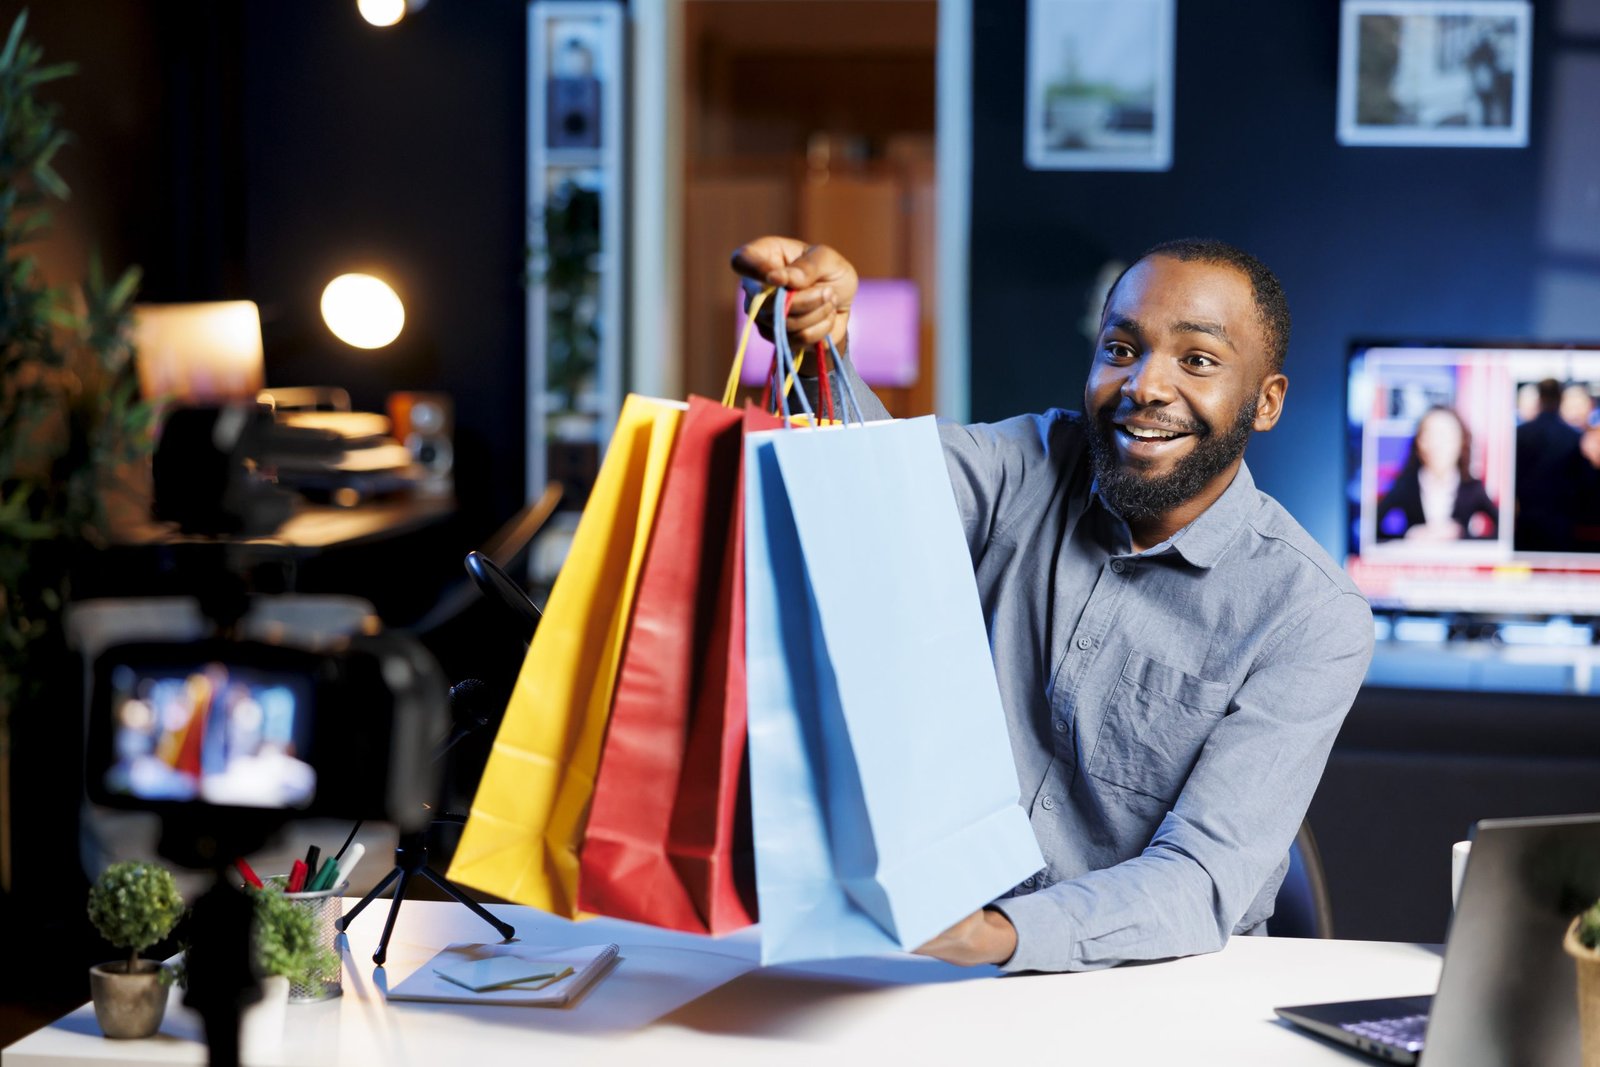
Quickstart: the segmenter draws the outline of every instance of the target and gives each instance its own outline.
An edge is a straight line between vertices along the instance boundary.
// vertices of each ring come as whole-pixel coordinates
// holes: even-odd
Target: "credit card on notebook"
[[[506,955],[455,963],[443,968],[435,968],[434,973],[445,980],[475,992],[479,992],[505,986],[553,980],[563,971],[570,973],[571,968],[555,966],[548,962],[532,961]]]

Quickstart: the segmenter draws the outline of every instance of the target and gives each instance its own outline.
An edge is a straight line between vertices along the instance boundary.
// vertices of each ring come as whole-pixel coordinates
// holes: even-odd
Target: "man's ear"
[[[1284,400],[1288,385],[1288,378],[1279,372],[1265,376],[1258,389],[1257,406],[1256,415],[1252,425],[1255,432],[1266,432],[1273,428],[1281,416]]]

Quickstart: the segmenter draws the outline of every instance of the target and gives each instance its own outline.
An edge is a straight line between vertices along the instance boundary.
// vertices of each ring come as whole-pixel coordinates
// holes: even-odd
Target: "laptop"
[[[1600,814],[1487,820],[1477,823],[1459,900],[1450,928],[1439,987],[1435,995],[1282,1007],[1274,1011],[1288,1022],[1393,1064],[1416,1064],[1418,1060],[1455,1067],[1502,1067],[1509,1064],[1577,1064],[1580,1059],[1574,964],[1562,949],[1563,934],[1572,917],[1600,898]]]

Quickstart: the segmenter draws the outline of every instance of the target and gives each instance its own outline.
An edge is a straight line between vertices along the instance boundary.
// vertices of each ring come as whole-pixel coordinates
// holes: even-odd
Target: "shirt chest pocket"
[[[1191,675],[1136,652],[1130,652],[1111,697],[1086,768],[1090,776],[1168,803],[1175,800],[1197,759],[1204,742],[1227,711],[1232,691],[1227,683],[1210,681]]]

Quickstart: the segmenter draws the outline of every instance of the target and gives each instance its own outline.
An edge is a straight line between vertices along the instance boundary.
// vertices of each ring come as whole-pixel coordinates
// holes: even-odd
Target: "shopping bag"
[[[842,428],[751,434],[746,440],[746,653],[750,771],[763,963],[914,949],[1042,868],[1044,862],[1023,810],[972,568],[934,422],[925,418]]]
[[[750,924],[753,907],[753,871],[749,845],[747,792],[743,794],[744,708],[742,592],[742,530],[739,482],[744,428],[769,429],[782,424],[778,418],[751,409],[742,414],[733,407],[751,330],[748,321],[720,404],[692,396],[665,479],[662,500],[640,577],[581,853],[579,904],[583,910],[689,931],[720,933]]]
[[[746,737],[746,706],[744,592],[744,540],[741,473],[726,544],[711,636],[700,671],[701,684],[696,696],[679,787],[674,803],[667,844],[668,855],[710,933],[720,933],[746,926],[756,918]],[[741,418],[744,434],[780,427],[781,419],[747,405]]]
[[[667,841],[683,774],[697,685],[713,641],[727,642],[727,631],[715,634],[724,558],[736,502],[743,419],[738,411],[706,399],[691,397],[665,478],[661,501],[633,606],[581,856],[579,903],[583,910],[681,930],[705,932],[707,922],[668,855]],[[716,791],[715,776],[700,783]]]
[[[604,460],[516,682],[448,874],[456,882],[570,918],[577,914],[578,849],[588,811],[626,626],[669,458],[685,405],[630,395],[625,401]]]

